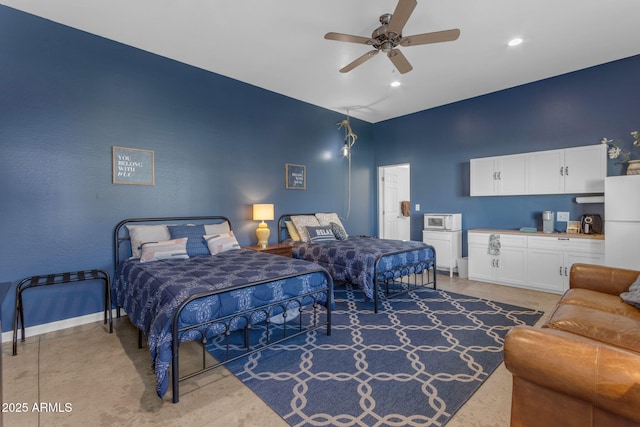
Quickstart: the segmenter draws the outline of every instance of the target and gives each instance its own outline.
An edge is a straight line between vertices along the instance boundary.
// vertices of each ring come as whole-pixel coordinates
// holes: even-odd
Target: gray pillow
[[[348,236],[342,225],[334,222],[330,222],[330,227],[333,233],[338,240],[346,240]]]
[[[640,308],[640,274],[633,284],[631,284],[628,291],[620,294],[620,296],[623,300],[625,302],[636,307]]]

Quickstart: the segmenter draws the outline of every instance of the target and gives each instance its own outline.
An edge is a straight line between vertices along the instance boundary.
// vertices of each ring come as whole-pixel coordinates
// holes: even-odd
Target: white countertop
[[[502,234],[521,235],[530,236],[551,237],[578,238],[583,239],[604,240],[605,236],[602,234],[593,234],[571,233],[556,232],[554,233],[545,233],[541,231],[533,232],[520,232],[519,230],[497,229],[472,229],[467,232],[481,233],[492,234]]]

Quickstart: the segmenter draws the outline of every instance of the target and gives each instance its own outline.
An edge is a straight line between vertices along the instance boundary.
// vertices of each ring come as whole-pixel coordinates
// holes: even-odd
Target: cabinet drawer
[[[523,236],[506,234],[494,233],[500,236],[500,241],[501,247],[510,247],[527,248],[527,236]],[[489,243],[489,239],[492,234],[484,233],[468,233],[468,244],[481,245],[485,245],[488,247]]]
[[[453,242],[453,233],[449,232],[433,231],[423,231],[423,242],[429,244],[429,241],[436,241]]]
[[[530,236],[528,239],[528,248],[537,249],[545,249],[569,251],[600,253],[604,253],[604,241],[591,239],[563,237],[554,237]]]

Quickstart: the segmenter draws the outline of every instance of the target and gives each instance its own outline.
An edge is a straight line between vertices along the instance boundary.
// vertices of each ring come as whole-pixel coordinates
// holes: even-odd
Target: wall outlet
[[[420,204],[415,204],[415,211],[418,212],[420,211]]]
[[[560,222],[568,222],[569,220],[569,212],[557,212],[557,221]]]

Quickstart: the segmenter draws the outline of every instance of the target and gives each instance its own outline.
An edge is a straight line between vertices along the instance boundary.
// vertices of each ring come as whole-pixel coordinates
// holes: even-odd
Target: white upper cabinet
[[[544,194],[560,194],[603,193],[607,167],[606,154],[606,144],[597,145],[502,156],[474,159],[470,160],[470,196]]]
[[[512,195],[525,194],[527,189],[526,180],[527,176],[526,171],[526,154],[511,155],[476,159],[471,159],[470,164],[470,196]]]
[[[607,175],[607,144],[598,144],[598,145],[565,149],[565,193],[604,193],[604,181]]]
[[[529,154],[528,161],[530,167],[528,172],[529,184],[529,189],[528,194],[560,194],[564,193],[564,150],[553,150],[549,151],[534,152]]]
[[[528,171],[529,183],[529,194],[604,193],[604,180],[606,176],[606,144],[600,144],[591,146],[579,147],[530,153],[528,155],[529,167]]]

